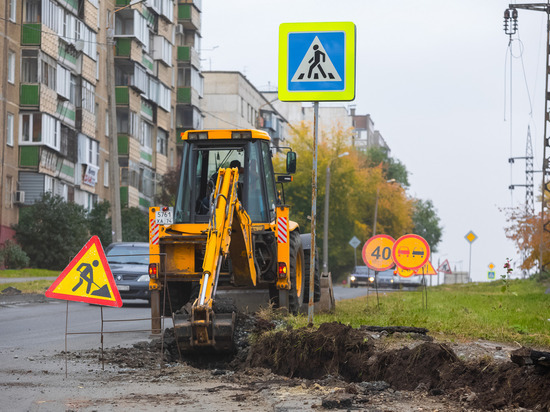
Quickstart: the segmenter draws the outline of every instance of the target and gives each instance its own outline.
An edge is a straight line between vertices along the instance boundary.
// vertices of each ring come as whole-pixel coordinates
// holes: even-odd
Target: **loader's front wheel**
[[[297,314],[302,306],[305,292],[305,265],[304,252],[301,240],[300,235],[296,230],[290,233],[290,276],[291,288],[288,295],[289,307],[289,312],[293,314]]]

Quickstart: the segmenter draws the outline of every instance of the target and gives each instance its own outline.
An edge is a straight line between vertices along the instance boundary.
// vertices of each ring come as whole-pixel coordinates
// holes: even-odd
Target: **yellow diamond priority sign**
[[[474,242],[478,237],[477,236],[473,231],[469,231],[465,236],[465,238],[470,244]]]

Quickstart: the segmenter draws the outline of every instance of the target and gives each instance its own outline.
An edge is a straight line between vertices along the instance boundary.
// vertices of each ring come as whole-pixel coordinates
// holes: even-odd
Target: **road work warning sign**
[[[46,297],[101,305],[105,306],[122,307],[122,302],[100,241],[97,236],[93,236],[64,270],[46,292]]]

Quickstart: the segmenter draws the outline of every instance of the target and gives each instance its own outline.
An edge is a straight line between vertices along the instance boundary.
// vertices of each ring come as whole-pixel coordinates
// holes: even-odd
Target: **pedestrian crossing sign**
[[[97,236],[93,236],[69,264],[45,293],[46,297],[51,298],[95,304],[105,306],[121,307],[122,303],[121,298],[106,258],[101,242]]]
[[[326,22],[324,23],[284,23],[280,25],[279,36],[279,63],[278,96],[281,101],[352,101],[355,97],[355,59],[356,37],[355,24],[350,22]]]

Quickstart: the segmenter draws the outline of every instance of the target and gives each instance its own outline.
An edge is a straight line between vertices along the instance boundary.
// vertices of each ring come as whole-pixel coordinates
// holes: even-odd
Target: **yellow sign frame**
[[[279,59],[278,82],[278,96],[281,101],[350,101],[355,99],[356,69],[356,25],[351,22],[322,22],[320,23],[284,23],[280,25],[279,34]],[[344,44],[338,44],[344,47],[343,54],[343,87],[338,90],[311,90],[291,90],[290,84],[294,74],[291,65],[292,60],[298,55],[290,43],[290,35],[325,35],[329,33],[344,33]],[[312,85],[325,83],[322,81],[311,81]]]

